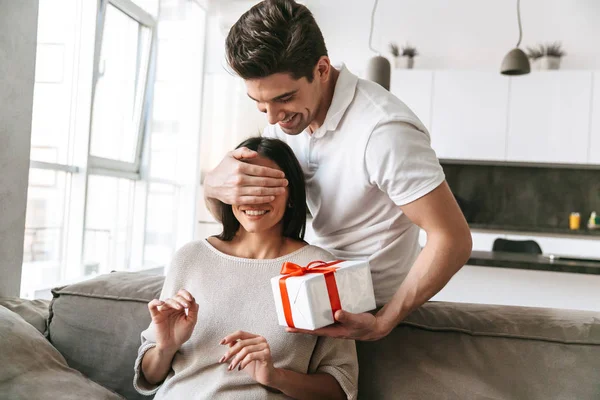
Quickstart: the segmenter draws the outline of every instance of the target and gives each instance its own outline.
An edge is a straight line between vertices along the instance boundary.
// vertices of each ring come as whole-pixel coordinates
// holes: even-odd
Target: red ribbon
[[[294,328],[295,326],[293,322],[291,307],[286,284],[286,280],[293,276],[302,276],[309,273],[315,273],[324,274],[327,289],[333,316],[336,311],[341,309],[341,303],[334,273],[340,267],[332,267],[342,262],[342,260],[338,260],[332,262],[326,263],[322,261],[314,261],[310,263],[305,267],[289,262],[284,262],[280,273],[285,276],[280,278],[279,283],[284,313],[285,319],[288,326]]]

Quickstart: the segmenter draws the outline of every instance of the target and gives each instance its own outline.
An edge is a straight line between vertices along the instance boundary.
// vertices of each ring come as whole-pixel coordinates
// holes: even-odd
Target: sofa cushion
[[[40,333],[44,333],[46,329],[50,302],[49,300],[31,300],[13,297],[0,297],[0,305],[18,314],[26,321],[35,327]]]
[[[69,368],[64,358],[44,337],[40,332],[17,314],[9,310],[5,306],[0,306],[0,397],[8,399],[63,399],[67,400],[94,399],[122,399],[122,397],[93,382],[74,369]]]
[[[422,399],[545,399],[554,398],[585,399],[600,399],[599,373],[600,369],[600,312],[452,303],[429,302],[412,314],[385,338],[376,342],[356,342],[360,366],[359,399],[417,398]]]
[[[96,382],[130,399],[145,399],[149,398],[137,393],[133,386],[134,365],[140,343],[140,333],[148,327],[151,319],[146,305],[150,300],[159,296],[164,280],[162,276],[130,272],[114,272],[93,279],[52,290],[53,298],[51,305],[48,329],[48,337],[51,342],[63,355],[71,367],[77,369]]]

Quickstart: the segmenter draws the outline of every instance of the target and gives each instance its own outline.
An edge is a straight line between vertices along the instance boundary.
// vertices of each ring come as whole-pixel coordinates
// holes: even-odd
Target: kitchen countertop
[[[593,238],[600,238],[600,229],[594,229],[592,230],[588,229],[582,225],[582,228],[578,230],[571,230],[567,228],[536,227],[535,228],[529,227],[515,226],[499,225],[476,223],[469,223],[470,229],[480,230],[503,231],[534,234],[538,233],[542,233],[558,235],[569,237],[580,236],[585,236]]]
[[[600,275],[600,258],[597,262],[581,260],[566,260],[558,258],[552,259],[547,255],[540,255],[521,253],[498,252],[488,251],[473,251],[466,265],[533,270],[563,272]]]

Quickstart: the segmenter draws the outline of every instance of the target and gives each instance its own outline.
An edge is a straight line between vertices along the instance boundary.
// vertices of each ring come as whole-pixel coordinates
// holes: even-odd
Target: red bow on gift
[[[288,326],[294,328],[291,307],[286,284],[287,279],[294,276],[296,277],[311,273],[324,274],[327,289],[333,316],[336,311],[341,309],[341,303],[334,273],[340,267],[332,267],[342,262],[342,260],[327,263],[322,261],[314,261],[303,267],[291,262],[284,262],[280,273],[285,276],[280,278],[279,283],[285,319]]]

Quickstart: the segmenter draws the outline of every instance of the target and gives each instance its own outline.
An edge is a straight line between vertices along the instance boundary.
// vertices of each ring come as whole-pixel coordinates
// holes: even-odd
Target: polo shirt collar
[[[354,97],[358,80],[358,77],[350,72],[344,65],[342,65],[335,87],[332,101],[325,118],[323,125],[316,130],[314,134],[315,137],[321,137],[328,131],[336,130],[341,120]]]

